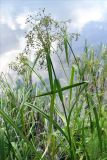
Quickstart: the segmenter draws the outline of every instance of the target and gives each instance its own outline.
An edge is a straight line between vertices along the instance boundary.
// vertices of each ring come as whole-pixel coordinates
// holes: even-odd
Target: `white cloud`
[[[26,28],[26,20],[29,14],[31,14],[31,12],[25,11],[27,12],[24,11],[23,13],[19,14],[16,16],[11,15],[6,13],[1,13],[0,16],[0,23],[2,24],[6,24],[10,29],[14,30],[18,29],[18,25],[20,29],[23,30]]]
[[[20,14],[22,15],[18,15],[16,19],[16,23],[20,26],[20,30],[21,28],[22,30],[26,28],[26,19],[28,15],[29,14]]]
[[[22,50],[23,52],[23,50],[25,46],[26,42],[24,37],[20,37],[19,40],[19,47],[17,49],[8,51],[9,52],[3,53],[0,55],[0,72],[8,73],[9,69],[8,65],[13,61],[15,60],[15,59]]]
[[[0,23],[2,24],[6,24],[10,29],[15,30],[16,30],[18,26],[20,26],[18,27],[22,30],[26,28],[26,19],[28,15],[27,13],[25,14],[24,12],[23,14],[16,16],[18,17],[13,18],[13,17],[9,15],[5,15],[4,13],[4,15],[0,15]]]
[[[107,12],[107,4],[106,2],[101,4],[100,3],[96,3],[92,2],[94,3],[83,3],[83,7],[81,4],[80,6],[73,9],[72,12],[72,21],[73,23],[71,24],[73,28],[79,31],[81,31],[86,24],[93,21],[95,22],[102,21],[105,19],[105,16]]]
[[[13,18],[12,17],[8,15],[9,16],[1,15],[0,16],[0,22],[1,24],[5,24],[10,28],[13,30],[16,30],[16,25]]]
[[[103,21],[107,12],[107,2],[97,3],[84,3],[84,1],[81,3],[76,3],[76,5],[72,6],[73,5],[69,6],[67,5],[68,8],[71,7],[70,11],[69,9],[70,14],[68,17],[72,19],[72,21],[71,26],[72,26],[74,30],[76,30],[80,32],[86,24],[92,21]],[[0,20],[1,24],[6,24],[10,28],[13,30],[18,30],[19,28],[22,30],[24,30],[26,28],[26,24],[25,23],[29,13],[30,14],[32,13],[28,11],[28,10],[26,11],[22,11],[24,12],[18,15],[18,16],[13,18],[13,15],[10,16],[10,14],[4,14],[0,15]],[[24,37],[20,37],[19,42],[19,47],[14,50],[9,51],[0,55],[0,71],[6,71],[7,69],[8,64],[13,60],[20,51],[24,49],[25,43],[25,39]],[[58,67],[58,65],[56,61],[55,57],[53,57],[54,61],[54,64],[57,69]],[[56,44],[53,44],[54,48],[56,47]],[[102,30],[102,27],[101,28]]]
[[[25,29],[27,25],[26,24],[26,20],[28,17],[28,15],[32,15],[34,13],[30,12],[32,11],[26,10],[25,11],[17,16],[15,20],[15,23],[19,25],[20,29],[23,30]]]
[[[86,10],[88,9],[80,9],[76,11],[75,19],[76,19],[74,23],[74,27],[80,30],[89,22],[94,21],[99,21],[103,20],[103,16],[101,12],[99,11],[101,10],[96,10],[96,11],[92,9],[89,13],[89,11]]]
[[[0,56],[0,72],[8,73],[9,69],[8,66],[11,61],[13,61],[18,54],[19,52],[19,50],[12,50],[10,51],[5,53]]]
[[[26,44],[26,40],[24,36],[21,36],[19,39],[19,49],[22,50],[24,49]]]

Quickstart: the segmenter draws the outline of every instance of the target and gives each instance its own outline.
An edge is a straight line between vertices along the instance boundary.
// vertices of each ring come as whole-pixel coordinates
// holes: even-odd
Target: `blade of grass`
[[[78,67],[79,73],[81,78],[81,72],[79,64],[76,57],[74,52],[69,42],[67,40],[67,42],[72,54],[73,54],[73,56]]]
[[[51,91],[53,91],[53,78],[52,71],[52,67],[50,59],[50,55],[48,54],[46,55],[47,65],[49,78],[50,83]]]
[[[43,112],[42,110],[35,106],[29,103],[25,103],[24,105],[29,107],[32,108],[36,109],[38,112],[42,114],[44,118],[46,118],[49,122],[50,120],[50,116]],[[52,120],[52,124],[56,127],[65,138],[68,142],[68,137],[62,129],[57,123],[55,120]]]
[[[69,66],[69,58],[68,45],[68,40],[66,30],[64,33],[64,45],[66,56],[66,60]]]
[[[29,67],[36,75],[39,79],[40,81],[46,89],[48,92],[48,88],[46,83],[42,78],[34,69],[35,68],[33,68],[28,64],[26,62],[27,67],[28,65]]]
[[[84,126],[84,121],[83,119],[82,132],[82,142],[84,150],[84,151],[86,154],[87,160],[90,160],[90,158],[86,148],[85,139]]]
[[[72,67],[70,76],[70,80],[69,85],[72,85],[73,83],[74,78],[74,74],[75,70],[73,66]],[[69,106],[70,108],[70,104],[72,97],[72,88],[70,89],[69,98]]]
[[[93,108],[93,110],[95,118],[97,131],[98,136],[99,140],[99,144],[101,153],[102,153],[102,139],[101,130],[99,122],[100,122],[99,119],[96,107],[94,104],[94,103],[91,97],[90,98]]]
[[[77,101],[78,101],[79,97],[82,92],[86,87],[88,84],[87,82],[83,87],[83,89],[82,87],[78,94],[78,96],[77,96],[75,101],[72,106],[72,107],[69,112],[68,119],[68,125],[70,122],[71,114],[73,110],[73,108],[74,108]]]
[[[20,137],[26,141],[27,143],[28,144],[29,144],[33,151],[34,150],[35,152],[35,148],[34,147],[28,140],[20,130],[9,116],[1,109],[0,110],[0,114],[3,118],[3,119],[9,123],[15,130],[20,136]]]
[[[67,75],[62,61],[56,50],[52,47],[54,46],[51,46],[54,51],[56,54],[58,58],[61,65],[63,71],[68,82],[68,80],[69,80]]]
[[[64,91],[69,89],[75,87],[85,84],[88,84],[88,81],[85,81],[71,85],[63,87],[59,90],[54,91],[52,92],[53,91],[45,93],[44,93],[40,95],[35,96],[37,97],[41,97],[44,96],[49,95],[60,92],[60,91]]]

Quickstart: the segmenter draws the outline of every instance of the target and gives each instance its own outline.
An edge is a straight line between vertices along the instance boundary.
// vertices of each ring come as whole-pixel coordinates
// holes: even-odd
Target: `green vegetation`
[[[0,83],[0,154],[0,160],[71,160],[107,160],[107,101],[106,97],[107,93],[107,50],[106,46],[101,46],[99,51],[85,45],[84,50],[80,57],[77,57],[72,48],[71,43],[70,45],[71,40],[77,40],[79,34],[70,34],[67,30],[68,22],[58,22],[52,19],[50,15],[45,15],[45,11],[44,11],[36,16],[30,16],[28,19],[29,28],[26,36],[27,44],[24,51],[17,57],[17,61],[10,64],[10,67],[18,73],[18,78],[15,82],[11,77],[7,77],[3,74],[1,74]],[[40,68],[47,70],[48,78],[46,79],[39,74]],[[53,56],[57,56],[58,65],[61,66],[56,69],[53,60]],[[35,74],[39,79],[39,81],[34,80]],[[65,83],[61,82],[61,78],[66,79]],[[59,75],[58,69],[60,69],[61,75]]]

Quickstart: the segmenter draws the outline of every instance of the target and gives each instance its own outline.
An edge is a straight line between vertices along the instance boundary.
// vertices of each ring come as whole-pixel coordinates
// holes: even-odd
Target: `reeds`
[[[20,75],[23,81],[18,87],[16,82],[14,82],[14,85],[10,82],[11,80],[5,78],[4,75],[1,75],[0,84],[0,90],[1,94],[0,103],[0,157],[1,160],[29,160],[27,159],[38,160],[42,159],[45,160],[89,160],[106,160],[107,154],[107,131],[106,104],[107,102],[105,98],[106,90],[106,68],[107,62],[104,58],[107,51],[103,46],[99,57],[95,55],[95,50],[86,46],[84,52],[79,59],[77,57],[70,43],[69,37],[67,31],[62,35],[61,40],[63,44],[64,51],[63,52],[66,62],[63,64],[60,57],[61,66],[64,73],[63,75],[67,76],[66,86],[62,84],[60,77],[57,73],[53,64],[51,54],[51,45],[49,33],[46,29],[45,39],[40,39],[43,44],[43,52],[45,52],[45,60],[48,76],[48,80],[45,81],[44,77],[38,74],[35,68],[37,62],[34,61],[34,64],[28,62],[31,60],[23,61],[24,67],[26,67],[25,74]],[[37,75],[40,81],[38,86],[36,82],[32,82],[31,79],[33,74]],[[70,62],[69,55],[72,52],[72,63]],[[43,38],[41,34],[39,33],[40,38]],[[65,66],[69,66],[66,70]],[[65,98],[67,94],[67,99]]]

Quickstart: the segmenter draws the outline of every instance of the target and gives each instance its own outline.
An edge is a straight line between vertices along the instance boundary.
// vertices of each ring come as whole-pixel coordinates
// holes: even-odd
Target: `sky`
[[[76,43],[76,48],[81,51],[84,46],[84,42],[86,38],[89,44],[94,46],[98,45],[102,43],[107,44],[107,0],[0,0],[0,72],[4,71],[5,72],[9,71],[8,70],[8,64],[15,59],[16,56],[24,49],[25,43],[25,38],[26,24],[25,26],[26,19],[28,15],[33,13],[38,12],[39,8],[41,9],[46,8],[47,13],[51,13],[54,18],[60,20],[64,20],[71,19],[70,30],[72,32],[80,33],[80,37],[78,41]]]

